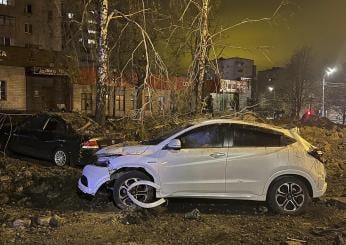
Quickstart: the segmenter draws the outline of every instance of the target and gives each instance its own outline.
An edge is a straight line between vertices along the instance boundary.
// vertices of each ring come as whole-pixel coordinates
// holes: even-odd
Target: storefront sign
[[[30,69],[33,75],[40,75],[57,76],[62,76],[67,74],[61,69],[50,68],[38,67],[33,67]]]
[[[240,93],[247,93],[249,89],[249,81],[248,79],[244,79],[240,81],[232,80],[227,80],[221,79],[220,84],[221,85],[220,92]]]

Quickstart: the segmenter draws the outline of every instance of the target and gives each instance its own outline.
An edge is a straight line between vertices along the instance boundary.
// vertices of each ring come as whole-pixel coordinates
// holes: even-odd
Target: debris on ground
[[[197,209],[194,209],[190,212],[186,213],[184,216],[185,219],[195,220],[199,220],[201,219],[201,215],[200,211],[196,208]]]

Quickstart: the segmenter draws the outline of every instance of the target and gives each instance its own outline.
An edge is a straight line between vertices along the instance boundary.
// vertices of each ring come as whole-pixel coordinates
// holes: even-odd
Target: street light
[[[325,72],[324,76],[323,77],[322,88],[323,86],[322,103],[322,117],[325,117],[325,88],[326,80],[326,76],[330,76],[331,75],[337,71],[337,68],[335,67],[332,68],[328,67]]]
[[[274,89],[274,87],[270,86],[268,88],[269,92],[272,92]]]

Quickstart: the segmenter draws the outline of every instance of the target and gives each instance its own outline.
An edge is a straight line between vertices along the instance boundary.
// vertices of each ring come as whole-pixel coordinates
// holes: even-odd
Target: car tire
[[[268,196],[267,200],[270,210],[275,213],[282,214],[298,215],[304,212],[311,201],[311,197],[310,196],[309,191],[305,183],[300,179],[296,177],[288,176],[279,179],[273,183],[268,192]]]
[[[55,150],[52,156],[52,160],[57,166],[62,167],[68,164],[69,162],[69,156],[65,149],[59,148]]]
[[[123,209],[135,209],[139,207],[132,202],[127,195],[127,191],[126,188],[133,183],[140,180],[152,181],[150,177],[144,173],[139,171],[129,171],[127,172],[122,172],[118,173],[115,179],[113,187],[113,198],[114,202],[118,208]],[[140,201],[145,203],[149,203],[154,200],[155,192],[154,188],[147,186],[139,186],[133,188],[133,195]],[[136,196],[137,192],[139,194]]]

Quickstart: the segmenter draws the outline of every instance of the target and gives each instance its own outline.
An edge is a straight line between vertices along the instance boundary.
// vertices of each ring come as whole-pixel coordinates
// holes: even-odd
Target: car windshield
[[[176,128],[172,130],[168,133],[166,133],[158,137],[152,139],[141,141],[141,144],[146,145],[156,145],[163,141],[164,140],[181,131],[193,125],[191,124],[189,124],[184,126]]]

